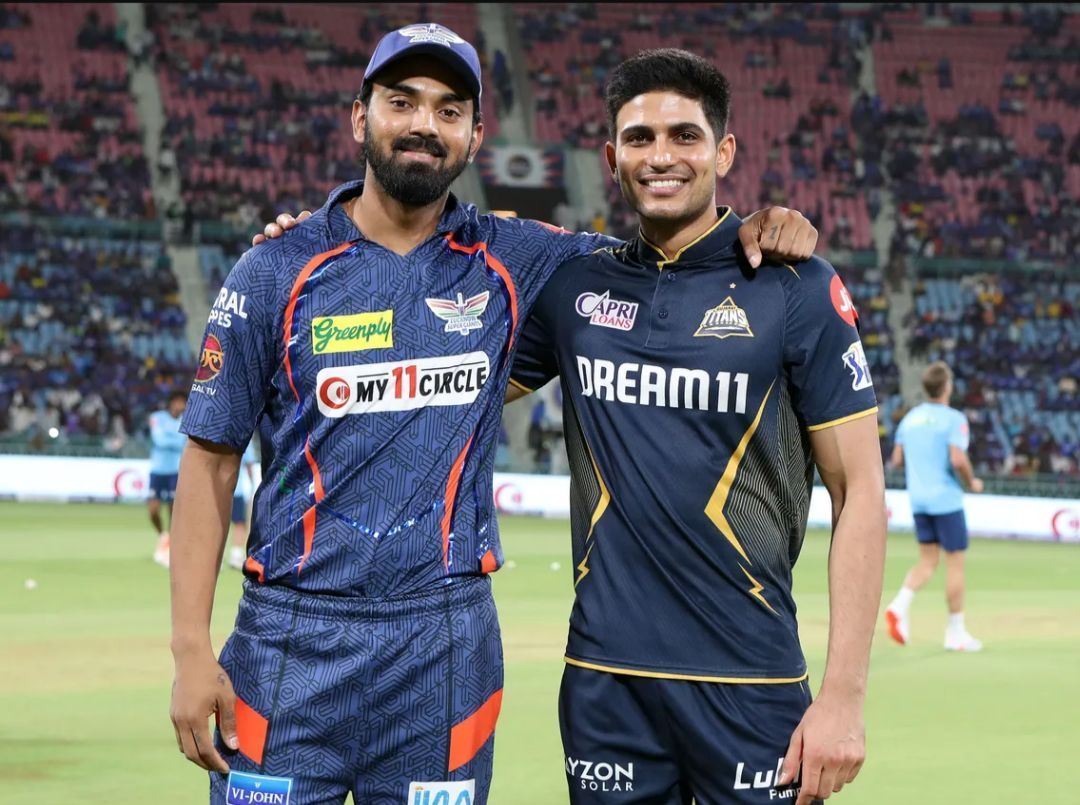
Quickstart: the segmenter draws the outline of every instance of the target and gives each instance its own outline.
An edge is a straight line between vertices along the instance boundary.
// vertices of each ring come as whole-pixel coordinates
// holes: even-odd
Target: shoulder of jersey
[[[765,260],[757,270],[759,272],[779,269],[778,275],[786,282],[795,282],[828,283],[837,273],[833,266],[827,261],[815,254],[806,260],[795,263],[788,263],[769,260]]]
[[[245,251],[242,257],[258,271],[270,270],[276,273],[287,271],[290,266],[295,272],[300,270],[306,261],[319,254],[332,250],[340,244],[329,242],[322,229],[316,221],[322,219],[317,214],[285,232],[281,237],[268,240]]]

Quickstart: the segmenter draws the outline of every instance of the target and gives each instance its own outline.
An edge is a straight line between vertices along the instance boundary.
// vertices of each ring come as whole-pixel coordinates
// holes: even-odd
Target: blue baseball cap
[[[420,23],[403,27],[384,36],[379,42],[364,73],[363,86],[373,80],[376,74],[390,64],[406,57],[420,55],[429,55],[443,61],[464,79],[478,105],[481,97],[481,72],[479,58],[474,47],[448,28],[435,23]]]

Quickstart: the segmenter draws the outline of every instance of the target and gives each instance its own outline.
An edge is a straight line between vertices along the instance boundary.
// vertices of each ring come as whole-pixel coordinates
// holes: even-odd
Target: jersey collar
[[[366,239],[343,208],[342,203],[362,193],[364,185],[364,179],[357,179],[345,183],[335,188],[330,194],[323,208],[327,232],[331,239],[339,243]],[[451,232],[456,232],[468,219],[468,215],[454,194],[450,193],[434,237],[442,237]]]
[[[638,236],[630,242],[627,254],[634,262],[653,269],[673,269],[702,262],[725,250],[732,250],[737,240],[737,232],[743,221],[728,207],[717,207],[717,213],[719,220],[708,230],[696,239],[680,249],[672,259],[668,259],[661,249],[648,241],[639,229]]]

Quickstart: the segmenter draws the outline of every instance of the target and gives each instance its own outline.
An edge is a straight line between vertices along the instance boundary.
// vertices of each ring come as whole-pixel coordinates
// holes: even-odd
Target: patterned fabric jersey
[[[793,267],[770,265],[751,271],[737,247],[738,218],[728,210],[714,228],[670,260],[643,239],[574,260],[559,270],[546,287],[521,338],[513,381],[531,389],[561,375],[566,440],[572,478],[571,502],[576,598],[571,620],[567,662],[599,670],[707,681],[800,681],[807,672],[798,637],[791,580],[805,530],[813,471],[808,433],[876,412],[875,396],[847,291],[831,266],[817,257]]]
[[[408,595],[454,578],[491,572],[502,564],[490,482],[503,398],[517,334],[547,278],[560,263],[616,242],[602,236],[565,233],[536,222],[487,216],[451,197],[434,236],[403,257],[363,237],[340,204],[363,190],[358,180],[337,188],[317,213],[281,238],[246,251],[229,275],[213,306],[182,430],[188,435],[243,450],[257,427],[268,464],[255,498],[245,573],[253,580],[302,590],[372,598]]]

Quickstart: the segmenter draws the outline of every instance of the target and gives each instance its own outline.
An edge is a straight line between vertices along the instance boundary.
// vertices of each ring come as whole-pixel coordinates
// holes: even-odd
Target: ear
[[[616,155],[615,145],[609,141],[605,143],[604,150],[604,156],[612,175],[616,182],[618,181]]]
[[[354,102],[351,116],[354,140],[358,143],[364,145],[364,131],[367,111],[364,103],[357,98]]]
[[[472,164],[483,142],[484,127],[482,122],[478,122],[474,127],[468,155],[468,163]]]
[[[733,165],[736,151],[736,142],[733,134],[728,133],[722,138],[717,147],[716,175],[718,179],[725,177]]]

